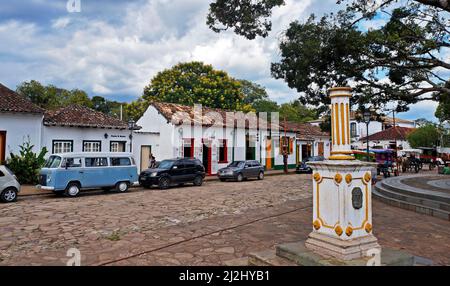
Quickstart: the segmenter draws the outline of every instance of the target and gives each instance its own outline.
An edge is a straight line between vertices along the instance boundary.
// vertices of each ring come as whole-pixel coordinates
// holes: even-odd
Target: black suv
[[[146,188],[149,188],[156,184],[161,189],[166,189],[173,185],[181,185],[185,183],[192,183],[196,186],[201,186],[205,177],[205,169],[200,160],[183,158],[181,159],[174,159],[161,161],[155,169],[149,169],[142,172],[139,177],[139,181],[140,185]]]
[[[220,169],[217,175],[221,181],[225,181],[229,179],[235,180],[240,182],[245,179],[253,177],[263,181],[264,177],[264,168],[258,161],[250,160],[245,161],[235,161],[231,163],[228,167]]]

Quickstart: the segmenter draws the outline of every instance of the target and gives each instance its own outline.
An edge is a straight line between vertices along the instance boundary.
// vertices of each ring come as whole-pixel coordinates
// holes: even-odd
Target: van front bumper
[[[53,187],[47,186],[37,185],[36,188],[38,190],[49,191],[53,191],[56,189]]]

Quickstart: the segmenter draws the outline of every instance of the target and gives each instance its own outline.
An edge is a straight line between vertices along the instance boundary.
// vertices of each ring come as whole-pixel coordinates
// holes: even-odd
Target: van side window
[[[85,158],[85,167],[101,167],[106,166],[108,165],[107,160],[107,158]]]
[[[82,166],[82,159],[80,158],[68,158],[64,159],[64,160],[62,164],[63,169],[64,168],[68,167],[69,168],[77,168]]]
[[[111,158],[111,166],[131,166],[131,162],[130,158]]]
[[[1,170],[0,172],[0,177],[4,177],[5,176],[3,172]]]

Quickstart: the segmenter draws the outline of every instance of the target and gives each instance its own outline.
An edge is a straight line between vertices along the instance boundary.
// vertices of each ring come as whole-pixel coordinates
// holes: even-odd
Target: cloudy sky
[[[276,9],[272,18],[274,24],[272,33],[268,38],[249,41],[230,32],[217,34],[208,29],[205,23],[210,0],[137,0],[129,1],[107,0],[81,0],[81,13],[69,13],[66,8],[67,0],[16,0],[0,2],[0,82],[13,89],[21,82],[34,79],[46,84],[53,84],[67,89],[80,88],[92,95],[100,95],[113,100],[132,101],[141,95],[144,87],[157,72],[170,67],[180,62],[196,60],[211,64],[216,68],[225,70],[234,77],[254,81],[266,87],[272,99],[280,103],[286,102],[296,99],[298,95],[295,90],[290,90],[283,81],[272,79],[270,75],[270,63],[278,60],[278,37],[291,21],[296,20],[304,21],[312,13],[320,15],[342,8],[335,4],[335,0],[287,0],[285,6]],[[410,112],[399,114],[400,118],[411,119],[422,117],[434,120],[435,102],[425,102],[412,107]]]

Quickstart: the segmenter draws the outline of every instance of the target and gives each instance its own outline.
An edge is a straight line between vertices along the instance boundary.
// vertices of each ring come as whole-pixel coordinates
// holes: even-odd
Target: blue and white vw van
[[[90,189],[102,189],[107,190],[114,189],[119,192],[127,192],[130,186],[138,184],[138,177],[137,168],[134,160],[132,154],[126,153],[68,153],[66,154],[57,154],[50,156],[45,165],[41,170],[39,179],[41,184],[36,187],[42,190],[49,190],[59,194],[65,194],[70,197],[74,197],[78,195],[81,190]]]

